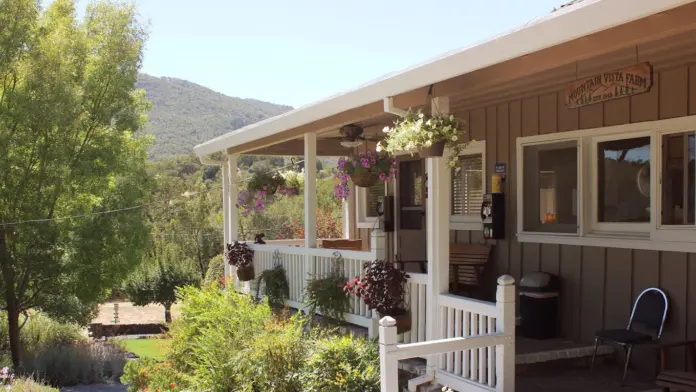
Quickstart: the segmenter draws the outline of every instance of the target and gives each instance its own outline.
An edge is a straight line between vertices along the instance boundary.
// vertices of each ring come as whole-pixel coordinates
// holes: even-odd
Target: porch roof
[[[390,74],[356,88],[239,129],[195,146],[194,150],[198,157],[221,151],[245,152],[295,138],[307,132],[322,132],[348,123],[362,121],[383,113],[382,100],[387,97],[403,98],[425,87],[528,55],[684,5],[695,2],[696,0],[655,0],[640,2],[633,0],[584,0],[563,6],[551,13],[535,19],[517,28],[474,45],[447,53],[439,57],[402,71]],[[400,103],[412,106],[407,99],[401,99]]]

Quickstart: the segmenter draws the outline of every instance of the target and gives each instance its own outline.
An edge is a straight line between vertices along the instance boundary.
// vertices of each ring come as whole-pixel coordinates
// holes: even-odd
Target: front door
[[[426,188],[425,161],[421,159],[400,160],[399,167],[398,186],[396,192],[396,210],[398,214],[397,229],[397,256],[400,261],[419,262],[423,264],[413,263],[405,263],[405,270],[411,272],[422,272],[420,265],[425,265],[427,260],[425,221]]]

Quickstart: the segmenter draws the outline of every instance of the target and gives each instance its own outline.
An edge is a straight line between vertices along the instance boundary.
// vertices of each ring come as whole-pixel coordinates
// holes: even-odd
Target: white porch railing
[[[362,276],[363,264],[376,258],[374,252],[369,252],[286,246],[279,246],[272,244],[261,245],[257,244],[249,244],[250,248],[254,250],[254,269],[257,277],[264,271],[273,268],[276,263],[282,265],[285,270],[289,285],[289,295],[288,306],[298,309],[304,309],[303,295],[307,282],[315,276],[323,276],[329,273],[334,266],[336,253],[339,253],[343,261],[343,270],[346,280],[355,276]],[[369,329],[372,335],[377,335],[376,320],[363,301],[355,296],[350,296],[350,310],[345,315],[346,321]]]
[[[407,283],[406,292],[406,301],[411,313],[411,330],[403,334],[402,342],[406,343],[414,343],[426,341],[426,306],[427,284],[428,279],[427,274],[409,273],[410,278]]]
[[[380,321],[381,392],[396,392],[398,388],[398,360],[416,357],[439,355],[436,369],[429,369],[429,374],[409,382],[409,390],[415,391],[418,383],[434,381],[460,391],[493,391],[508,392],[514,390],[515,344],[515,294],[514,279],[509,276],[503,276],[498,279],[496,303],[492,303],[444,294],[439,296],[440,332],[441,339],[437,340],[406,344],[399,344],[393,319],[387,317]]]

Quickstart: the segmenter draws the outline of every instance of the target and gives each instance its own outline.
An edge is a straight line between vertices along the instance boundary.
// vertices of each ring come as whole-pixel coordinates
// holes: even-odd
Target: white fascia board
[[[244,127],[195,146],[194,151],[199,157],[271,136],[349,110],[452,78],[574,40],[601,31],[690,3],[696,0],[586,0],[533,20],[513,30],[472,46],[451,52],[414,67],[382,77],[357,88]]]

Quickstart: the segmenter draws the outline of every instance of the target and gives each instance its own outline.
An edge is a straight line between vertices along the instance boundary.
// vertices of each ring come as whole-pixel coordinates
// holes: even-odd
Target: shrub
[[[146,358],[142,358],[137,360],[129,362],[124,370],[124,374],[121,378],[121,382],[128,385],[128,392],[135,392],[143,390],[149,390],[173,392],[182,390],[185,384],[183,377],[169,362],[158,362],[152,359]]]
[[[206,274],[204,282],[207,285],[211,284],[214,282],[221,284],[224,284],[224,274],[225,270],[224,259],[224,254],[220,254],[211,259]]]
[[[43,347],[70,344],[74,342],[86,342],[87,338],[77,325],[69,324],[65,324],[54,321],[42,313],[35,312],[31,314],[20,332],[20,339],[23,350],[30,353],[39,351]],[[4,352],[9,352],[9,336],[7,328],[6,312],[0,315],[0,350]],[[20,315],[20,324],[22,318]]]
[[[150,380],[148,373],[148,369],[158,363],[158,360],[146,357],[144,358],[140,358],[136,360],[130,361],[124,367],[123,375],[120,379],[121,383],[128,386],[128,392],[135,392],[143,390],[147,388]]]
[[[16,380],[14,384],[9,388],[8,392],[58,392],[58,389],[56,389],[38,382],[30,378],[21,378]]]
[[[100,383],[118,380],[122,374],[126,361],[125,353],[121,350],[108,344],[79,342],[77,343],[42,346],[35,351],[26,353],[23,360],[24,371],[28,374],[32,374],[38,376],[54,385],[59,385],[63,386],[70,385]]]
[[[301,378],[304,392],[335,392],[352,391],[379,392],[380,386],[379,351],[378,346],[374,341],[365,339],[356,340],[349,336],[325,336],[315,340],[313,351],[303,370]]]

